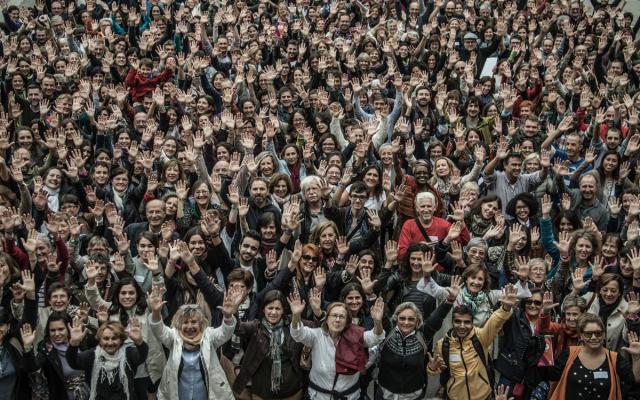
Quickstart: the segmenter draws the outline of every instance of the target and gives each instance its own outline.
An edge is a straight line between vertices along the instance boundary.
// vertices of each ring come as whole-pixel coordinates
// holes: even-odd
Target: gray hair
[[[303,196],[307,188],[314,184],[318,186],[318,187],[322,187],[322,178],[316,175],[310,175],[305,177],[302,181],[300,185]]]
[[[432,192],[426,191],[425,192],[421,192],[416,195],[415,204],[417,205],[418,202],[425,199],[431,199],[434,204],[434,206],[437,202],[435,195]]]
[[[482,248],[485,252],[485,254],[488,250],[488,245],[486,241],[482,238],[478,237],[472,237],[466,246],[464,250],[468,252],[471,248]]]

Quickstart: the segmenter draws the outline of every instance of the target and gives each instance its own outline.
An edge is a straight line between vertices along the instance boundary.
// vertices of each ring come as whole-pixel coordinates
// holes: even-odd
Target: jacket
[[[520,309],[518,312],[513,314],[503,327],[504,337],[504,342],[498,358],[495,362],[495,367],[502,375],[515,382],[521,382],[524,378],[531,366],[535,366],[536,361],[540,358],[542,352],[539,346],[541,338],[537,338],[539,330],[539,320],[536,321],[536,326],[534,334],[531,330],[530,322],[525,313],[524,309]]]
[[[231,326],[224,323],[218,328],[207,327],[203,334],[200,350],[200,356],[208,393],[209,400],[234,400],[234,396],[219,361],[216,350],[231,338],[236,325],[236,318]],[[158,389],[157,396],[159,400],[174,400],[179,398],[178,394],[180,377],[179,375],[182,363],[183,341],[175,328],[169,328],[162,321],[154,322],[149,315],[148,323],[152,332],[159,342],[170,351],[167,363]]]
[[[568,349],[569,351],[568,358],[564,364],[564,369],[556,387],[549,397],[550,400],[560,400],[565,398],[567,385],[567,377],[571,369],[573,364],[578,357],[581,350],[582,350],[582,346],[573,346]],[[607,356],[609,375],[611,380],[610,391],[608,399],[610,400],[623,399],[621,390],[620,379],[618,371],[618,353],[611,351],[607,351]]]
[[[141,325],[143,339],[148,347],[148,353],[143,362],[146,366],[149,376],[153,382],[157,382],[162,377],[162,373],[166,363],[165,354],[160,344],[156,338],[151,332],[150,328],[147,322],[148,311],[143,315],[136,315]],[[103,306],[110,308],[112,303],[104,300],[101,296],[96,286],[86,286],[85,291],[87,300],[91,307],[96,310]],[[136,374],[136,378],[144,377],[144,369],[141,365]],[[164,287],[163,279],[159,276],[154,278],[154,282]],[[113,314],[109,317],[111,321],[120,321],[120,315]],[[128,339],[125,344],[132,343]]]
[[[144,96],[144,95],[151,92],[162,83],[166,81],[172,77],[173,73],[171,70],[166,70],[150,78],[144,77],[143,74],[134,68],[131,68],[129,71],[125,80],[125,84],[129,91],[133,102],[139,102]]]
[[[450,338],[450,357],[449,362],[450,378],[445,389],[449,398],[459,400],[467,399],[472,400],[484,400],[492,395],[493,389],[489,382],[489,374],[476,353],[471,338],[475,334],[485,351],[485,358],[488,359],[488,348],[512,314],[512,310],[506,311],[500,306],[491,316],[482,328],[474,327],[470,333],[464,339]],[[438,357],[442,357],[443,338],[437,342],[435,353]],[[436,374],[439,372],[428,369],[427,373]]]
[[[621,346],[623,345],[623,338],[626,339],[627,335],[627,328],[624,313],[627,309],[628,305],[625,299],[621,299],[617,307],[608,318],[606,322],[606,348],[612,351],[619,351]],[[588,293],[582,296],[587,301],[587,305],[591,304],[586,312],[599,315],[600,307],[598,298],[592,298],[598,294],[592,293]]]
[[[258,370],[262,362],[270,362],[269,354],[270,338],[268,331],[264,328],[259,320],[254,320],[249,322],[239,323],[236,332],[243,342],[243,347],[246,349],[242,361],[239,372],[233,385],[234,392],[239,393],[243,391],[249,382]],[[293,361],[291,364],[299,380],[296,384],[300,385],[302,377],[302,373],[299,362],[303,345],[292,339],[288,325],[285,323],[283,327],[282,359],[287,358]],[[283,381],[282,389],[291,392],[295,388],[284,386],[288,383]]]

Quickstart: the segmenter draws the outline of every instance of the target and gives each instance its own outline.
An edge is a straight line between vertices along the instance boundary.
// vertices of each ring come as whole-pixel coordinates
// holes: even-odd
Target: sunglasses
[[[303,255],[302,258],[307,261],[319,262],[319,257],[308,255]]]
[[[533,305],[538,306],[538,307],[542,305],[542,301],[534,300],[525,300],[525,305]]]
[[[590,338],[594,336],[598,339],[603,337],[604,332],[602,331],[584,331],[586,332],[582,332],[581,335],[586,338]]]

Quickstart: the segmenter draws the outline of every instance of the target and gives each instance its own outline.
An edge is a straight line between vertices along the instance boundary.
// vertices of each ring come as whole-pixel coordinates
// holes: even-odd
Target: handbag
[[[303,370],[310,371],[312,366],[311,349],[310,347],[304,346],[301,353],[300,360],[300,368]]]
[[[544,335],[545,349],[543,353],[537,362],[537,366],[543,367],[552,366],[554,365],[553,337],[552,335]]]

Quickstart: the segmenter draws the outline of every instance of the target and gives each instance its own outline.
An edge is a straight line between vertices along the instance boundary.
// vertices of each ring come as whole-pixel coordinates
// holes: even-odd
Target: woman
[[[518,223],[528,230],[529,229],[539,226],[539,222],[537,218],[538,212],[538,203],[534,196],[527,192],[516,195],[507,205],[506,208],[506,212],[510,219],[510,225],[517,222]]]
[[[213,398],[223,400],[233,400],[234,396],[220,364],[216,350],[231,338],[236,325],[235,315],[242,296],[234,292],[228,292],[220,309],[224,317],[223,322],[218,328],[209,327],[209,323],[200,307],[188,304],[181,306],[173,319],[171,329],[162,322],[161,311],[165,303],[162,299],[163,293],[160,287],[154,286],[147,300],[152,311],[148,320],[154,336],[170,351],[158,391],[158,400],[169,400],[192,397],[199,398]]]
[[[562,316],[560,323],[552,322],[550,313],[543,311],[540,316],[539,327],[541,333],[546,334],[550,334],[554,336],[554,359],[557,359],[563,351],[571,346],[575,346],[579,344],[580,339],[577,332],[577,322],[579,318],[585,311],[587,306],[586,301],[582,297],[570,295],[565,298],[561,306]]]
[[[288,299],[293,318],[290,329],[292,339],[312,349],[312,366],[309,377],[309,393],[312,399],[325,400],[332,399],[336,396],[350,400],[357,400],[360,396],[360,387],[359,383],[360,373],[364,370],[366,357],[366,349],[381,343],[384,338],[384,331],[382,325],[382,319],[384,311],[384,304],[381,298],[377,299],[371,311],[371,315],[374,321],[374,329],[366,331],[362,328],[352,325],[349,311],[345,303],[332,303],[327,308],[327,317],[320,328],[311,328],[303,326],[301,322],[301,315],[305,308],[305,303],[295,291]],[[352,365],[348,368],[344,366],[343,361],[347,352],[355,355],[357,360],[356,365]]]
[[[481,237],[487,240],[503,239],[503,235],[495,236],[498,233],[491,229],[494,226],[504,224],[504,220],[501,214],[502,204],[501,199],[494,194],[490,194],[475,201],[471,207],[471,213],[464,219],[473,237]]]
[[[583,344],[579,346],[573,346],[566,350],[562,354],[549,369],[549,379],[558,382],[549,400],[585,398],[608,398],[609,400],[622,399],[621,383],[626,383],[632,386],[640,383],[640,341],[635,333],[628,334],[629,346],[622,349],[627,351],[633,358],[631,363],[624,357],[620,357],[618,353],[604,347],[605,325],[597,315],[585,313],[578,319],[577,328],[578,334]]]
[[[447,300],[423,322],[423,315],[413,302],[402,302],[395,310],[392,319],[395,326],[384,341],[379,347],[380,359],[378,363],[379,371],[375,399],[380,400],[400,397],[407,400],[411,399],[415,400],[424,398],[427,382],[426,368],[428,359],[425,355],[429,352],[431,342],[436,331],[440,329],[443,320],[451,309],[460,288],[456,286],[451,292]]]
[[[373,164],[366,167],[360,175],[360,180],[366,184],[368,196],[363,206],[368,209],[381,210],[387,199],[387,197],[382,185],[382,176],[380,170],[376,165]],[[339,204],[344,205],[348,203],[351,190],[351,184],[342,193]]]
[[[460,177],[460,171],[452,161],[446,157],[440,157],[435,160],[431,184],[436,188],[442,199],[446,211],[453,202],[453,198],[459,194],[461,185],[468,181],[477,181],[483,166],[483,159],[476,155],[474,165],[472,169],[467,175]]]
[[[255,161],[258,167],[258,175],[268,179],[272,179],[276,174],[279,168],[278,160],[274,153],[266,151],[263,151],[255,157]],[[283,174],[288,175],[283,172],[279,172]]]
[[[282,212],[284,209],[285,205],[289,203],[291,199],[292,189],[292,184],[291,180],[287,174],[281,173],[276,173],[271,176],[269,187],[269,191],[271,195],[271,199],[273,204],[278,206]]]
[[[101,325],[96,334],[99,344],[95,349],[79,352],[79,347],[88,331],[77,316],[70,328],[69,341],[69,346],[66,352],[67,362],[71,368],[84,371],[85,376],[90,377],[90,399],[103,400],[143,400],[138,397],[134,387],[134,377],[136,369],[143,363],[148,353],[148,348],[142,337],[142,331],[140,323],[135,317],[130,320],[125,333],[125,329],[120,322],[108,321]],[[133,346],[123,345],[127,337],[133,341]]]
[[[332,221],[326,220],[319,223],[311,233],[310,242],[318,247],[321,252],[321,267],[330,272],[336,269],[341,268],[349,251],[349,245],[345,246],[346,240],[340,240],[338,226]]]
[[[24,324],[21,329],[21,333],[24,350],[24,360],[25,370],[30,373],[41,370],[47,381],[49,398],[75,400],[88,398],[90,391],[83,372],[70,368],[66,358],[66,353],[69,347],[69,327],[72,323],[72,319],[64,312],[53,311],[46,320],[44,339],[40,344],[38,350],[33,349],[33,345],[36,338],[36,331],[28,324]]]
[[[293,400],[302,398],[302,373],[300,367],[300,357],[302,345],[292,339],[289,327],[290,323],[285,316],[285,301],[280,291],[273,290],[266,293],[262,301],[262,306],[260,318],[252,321],[239,323],[235,333],[241,339],[245,353],[241,363],[239,372],[232,385],[235,394],[239,399],[241,393],[250,395],[251,399],[275,399]],[[250,381],[251,385],[247,386]]]
[[[597,277],[596,292],[590,292],[582,296],[587,302],[587,312],[598,315],[606,327],[606,348],[612,351],[618,351],[622,345],[623,339],[626,335],[627,329],[625,317],[627,313],[628,304],[623,297],[623,281],[621,276],[613,273],[605,273]],[[583,275],[585,270],[581,268],[577,268],[573,275],[573,288],[572,295],[579,295],[586,285]],[[594,269],[594,274],[598,271]],[[596,275],[593,275],[594,280]]]
[[[504,385],[511,391],[516,385],[520,386],[524,383],[524,390],[522,398],[527,398],[533,387],[527,383],[537,381],[535,367],[544,350],[545,338],[541,331],[540,322],[542,314],[547,314],[558,304],[553,304],[553,299],[550,292],[545,293],[543,298],[543,292],[539,289],[532,289],[530,297],[522,300],[520,309],[512,314],[510,318],[503,327],[504,333],[499,357],[495,362],[495,369],[501,373],[499,385]]]
[[[155,393],[155,386],[161,377],[164,366],[166,361],[161,346],[149,330],[147,319],[147,308],[146,299],[140,285],[132,278],[123,278],[114,285],[112,301],[105,301],[100,295],[94,283],[97,271],[93,263],[87,263],[85,269],[88,280],[85,290],[86,298],[93,310],[97,312],[106,311],[108,320],[120,322],[123,326],[127,326],[131,318],[138,319],[141,326],[143,338],[150,352],[136,372],[134,380],[134,387],[138,398],[145,398],[148,392]],[[163,286],[163,279],[159,273],[153,277],[155,283]]]

